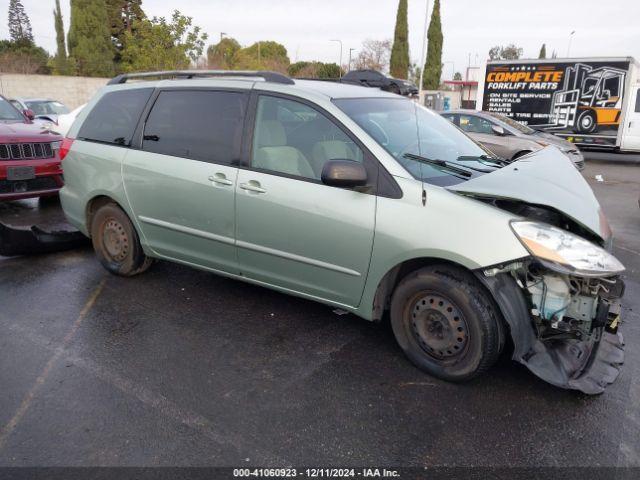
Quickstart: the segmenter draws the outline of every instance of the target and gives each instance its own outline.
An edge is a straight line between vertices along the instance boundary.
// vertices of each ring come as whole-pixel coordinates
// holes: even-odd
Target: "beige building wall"
[[[109,79],[103,78],[39,75],[11,74],[0,74],[0,93],[7,98],[21,97],[28,98],[47,98],[60,101],[72,110],[88,101]]]

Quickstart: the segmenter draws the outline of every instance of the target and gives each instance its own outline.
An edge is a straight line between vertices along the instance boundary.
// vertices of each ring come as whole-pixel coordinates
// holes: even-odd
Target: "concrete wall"
[[[19,97],[48,98],[60,101],[72,110],[88,101],[98,89],[105,85],[109,79],[103,78],[75,77],[42,75],[0,74],[0,93],[8,98]]]

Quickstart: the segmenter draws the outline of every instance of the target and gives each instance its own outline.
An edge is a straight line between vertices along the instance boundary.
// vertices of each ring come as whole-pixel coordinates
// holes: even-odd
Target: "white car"
[[[85,106],[87,104],[83,104],[74,110],[69,113],[60,115],[59,114],[57,124],[51,128],[64,137],[68,131],[78,115]]]

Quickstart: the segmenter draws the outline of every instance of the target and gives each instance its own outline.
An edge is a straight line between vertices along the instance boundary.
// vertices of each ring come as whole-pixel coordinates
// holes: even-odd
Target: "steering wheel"
[[[384,147],[388,147],[390,140],[388,136],[382,127],[375,121],[371,119],[368,119],[368,122],[375,127],[373,130],[377,130],[377,132],[372,132],[374,131],[369,130],[369,134]]]

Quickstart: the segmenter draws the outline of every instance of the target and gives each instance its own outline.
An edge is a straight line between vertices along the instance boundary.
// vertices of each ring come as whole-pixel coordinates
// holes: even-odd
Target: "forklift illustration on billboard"
[[[623,93],[625,82],[626,71],[610,67],[604,67],[594,68],[588,65],[578,63],[565,69],[563,88],[554,93],[551,110],[551,128],[570,129],[579,134],[593,134],[601,127],[613,127],[617,129],[621,118]]]

